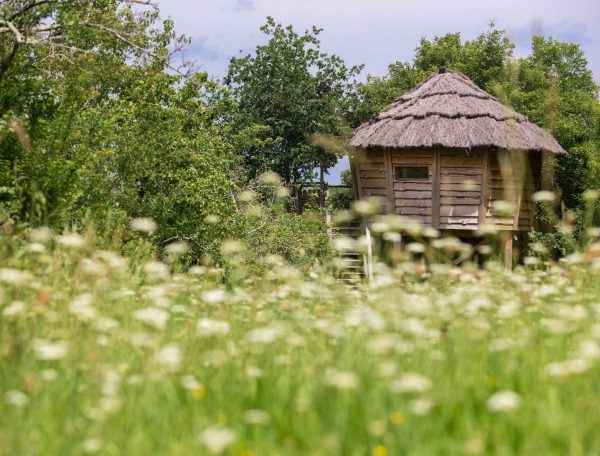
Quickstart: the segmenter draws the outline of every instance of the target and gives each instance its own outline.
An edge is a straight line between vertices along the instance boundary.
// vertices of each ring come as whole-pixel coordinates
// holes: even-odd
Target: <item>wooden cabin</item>
[[[376,196],[383,200],[386,211],[413,218],[425,225],[463,237],[476,232],[483,226],[493,226],[508,233],[531,230],[534,220],[533,193],[540,189],[543,153],[562,154],[566,152],[550,134],[500,102],[462,74],[442,70],[412,91],[402,96],[383,112],[355,130],[351,144],[356,149],[351,162],[357,196],[363,198]],[[507,248],[512,249],[512,235],[507,235]],[[502,205],[513,208],[511,212],[501,211]]]

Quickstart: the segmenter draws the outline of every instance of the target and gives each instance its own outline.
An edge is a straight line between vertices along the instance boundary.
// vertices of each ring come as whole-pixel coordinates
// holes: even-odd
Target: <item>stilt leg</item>
[[[505,234],[504,243],[504,259],[505,269],[512,270],[513,266],[513,232],[509,232]]]

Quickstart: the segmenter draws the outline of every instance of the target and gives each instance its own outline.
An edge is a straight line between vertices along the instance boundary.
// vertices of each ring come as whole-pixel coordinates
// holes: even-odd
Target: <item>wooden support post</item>
[[[486,223],[487,207],[488,202],[490,193],[489,188],[489,166],[490,156],[489,158],[490,151],[483,151],[482,162],[482,181],[481,200],[479,210],[479,226],[480,228]]]
[[[352,180],[353,194],[354,200],[358,200],[362,198],[361,189],[359,183],[359,173],[360,171],[359,167],[358,162],[351,154],[349,157],[350,161],[350,165],[352,176]]]
[[[373,281],[373,241],[369,227],[368,228],[368,224],[365,228],[365,237],[367,245],[367,249],[365,265],[365,275],[369,283]]]
[[[440,174],[441,176],[440,155],[440,150],[435,150],[433,154],[432,178],[433,182],[432,195],[432,226],[438,230],[440,226],[440,185],[441,181]]]
[[[505,235],[503,242],[504,246],[504,261],[505,269],[512,270],[513,266],[513,231],[508,231]]]
[[[325,171],[325,167],[322,163],[320,166],[320,183],[319,202],[319,206],[322,211],[324,211],[325,207],[325,203],[326,197],[325,199],[326,185],[324,175]]]
[[[388,205],[387,212],[391,214],[395,214],[396,210],[395,204],[394,185],[394,172],[392,164],[392,159],[391,154],[393,153],[389,150],[385,150],[384,153],[385,173],[386,175],[388,189]]]

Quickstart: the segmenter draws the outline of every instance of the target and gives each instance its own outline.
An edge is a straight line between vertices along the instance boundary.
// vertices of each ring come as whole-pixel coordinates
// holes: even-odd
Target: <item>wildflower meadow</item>
[[[247,265],[243,244],[230,241],[225,247],[227,266],[181,266],[176,259],[186,248],[177,244],[162,261],[98,249],[92,233],[60,235],[44,228],[1,238],[0,299],[0,453],[10,455],[69,454],[171,454],[291,455],[512,454],[595,454],[600,448],[597,407],[600,343],[600,267],[598,243],[559,262],[530,258],[527,265],[508,271],[491,259],[482,268],[470,262],[428,264],[407,260],[393,268],[379,263],[369,284],[350,286],[339,281],[325,263],[303,272],[275,256],[261,258],[265,272],[256,275]],[[442,250],[462,246],[458,240],[434,239],[429,248]],[[131,227],[142,231],[156,228],[150,220],[136,220]]]

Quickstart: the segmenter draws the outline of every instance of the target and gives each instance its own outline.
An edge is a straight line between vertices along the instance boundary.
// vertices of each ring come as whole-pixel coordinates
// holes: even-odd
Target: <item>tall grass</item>
[[[455,454],[594,454],[600,451],[600,415],[596,412],[600,388],[600,265],[597,244],[559,263],[532,261],[510,273],[492,261],[483,269],[467,264],[435,263],[425,270],[422,264],[402,260],[394,270],[379,264],[370,287],[352,288],[339,284],[324,267],[304,275],[278,257],[262,258],[266,272],[258,277],[248,270],[243,247],[232,242],[223,250],[229,257],[227,274],[217,267],[195,267],[186,272],[174,272],[179,246],[171,249],[173,263],[152,261],[138,264],[114,252],[97,250],[92,241],[76,234],[58,235],[42,229],[0,238],[0,453],[9,455],[121,454],[346,455]],[[447,253],[464,247],[456,240],[438,240],[425,248]],[[406,255],[423,252],[414,244]]]

